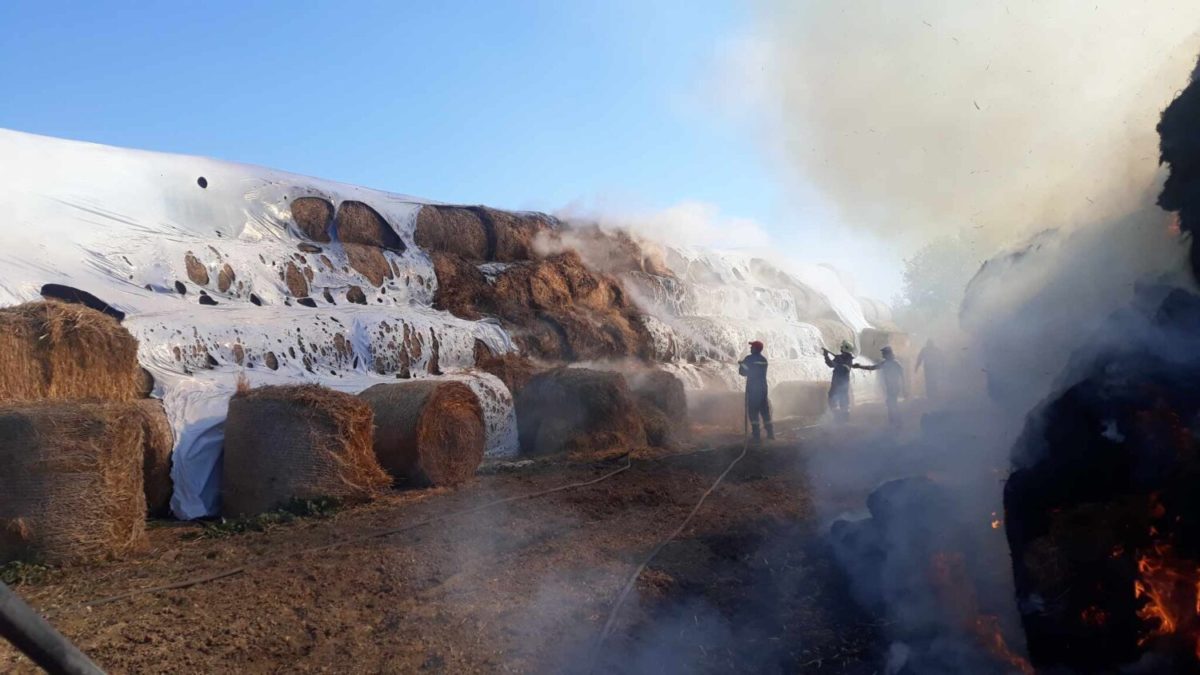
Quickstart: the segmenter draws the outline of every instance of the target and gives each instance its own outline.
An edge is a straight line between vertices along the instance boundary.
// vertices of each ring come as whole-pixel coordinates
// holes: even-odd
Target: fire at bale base
[[[534,454],[627,450],[647,446],[643,422],[623,377],[619,374],[582,368],[562,367],[534,376],[516,399],[519,443],[523,453]]]
[[[276,508],[292,500],[328,497],[344,502],[367,501],[392,482],[375,459],[373,448],[373,412],[366,402],[354,396],[314,385],[269,386],[239,391],[231,400],[226,422],[221,491],[222,511],[226,516],[250,516]]]
[[[398,483],[426,486],[451,486],[461,484],[471,478],[482,461],[486,440],[484,415],[478,398],[467,385],[460,382],[427,380],[374,385],[359,395],[374,412],[374,453],[381,467]]]
[[[142,480],[144,434],[142,414],[133,403],[36,402],[7,404],[0,408],[0,485],[0,563],[18,559],[58,563],[96,560],[116,557],[141,550],[147,545],[145,530],[146,504]]]

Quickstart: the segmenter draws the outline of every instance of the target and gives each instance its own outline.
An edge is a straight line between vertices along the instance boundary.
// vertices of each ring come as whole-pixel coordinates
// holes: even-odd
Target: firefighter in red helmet
[[[768,395],[767,374],[768,361],[762,354],[765,345],[760,341],[753,341],[749,343],[751,353],[739,362],[739,374],[746,378],[745,401],[745,412],[750,422],[754,441],[760,441],[760,420],[765,427],[768,439],[774,439]]]

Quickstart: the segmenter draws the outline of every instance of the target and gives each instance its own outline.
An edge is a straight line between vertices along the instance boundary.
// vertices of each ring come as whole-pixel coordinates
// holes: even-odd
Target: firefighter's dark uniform
[[[828,394],[829,404],[836,418],[843,419],[848,418],[851,403],[850,398],[850,378],[854,357],[852,353],[844,352],[836,355],[826,352],[825,359],[827,366],[833,369],[830,389]]]
[[[746,378],[746,390],[745,397],[746,413],[750,421],[754,440],[760,440],[760,418],[765,426],[768,439],[774,439],[768,394],[768,387],[766,378],[768,363],[766,358],[760,353],[752,353],[739,362],[739,373]]]

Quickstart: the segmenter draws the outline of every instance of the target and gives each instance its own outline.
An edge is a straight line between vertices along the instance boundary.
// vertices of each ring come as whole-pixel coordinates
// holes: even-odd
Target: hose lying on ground
[[[245,565],[173,583],[133,590],[128,592],[79,604],[65,609],[92,607],[116,602],[137,596],[187,588],[234,576],[289,558],[328,550],[408,531],[454,517],[470,514],[502,504],[535,498],[571,489],[594,485],[630,469],[632,465],[632,459],[626,455],[626,464],[594,479],[564,485],[532,493],[503,498],[462,510],[443,514],[398,527],[381,530],[313,547],[305,548],[259,559]]]
[[[682,522],[665,538],[658,543],[630,575],[611,609],[601,633],[597,639],[591,654],[589,672],[595,672],[597,660],[604,643],[611,633],[618,615],[629,594],[642,573],[648,565],[667,545],[681,534],[703,505],[706,500],[738,463],[746,456],[749,446],[749,438],[744,434],[743,445],[740,453],[731,462],[703,494]]]

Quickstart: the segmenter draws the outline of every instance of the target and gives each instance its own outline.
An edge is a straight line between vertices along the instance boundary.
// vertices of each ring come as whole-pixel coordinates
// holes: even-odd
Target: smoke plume
[[[1096,220],[1124,211],[1154,182],[1157,164],[1155,118],[1187,80],[1196,53],[1200,6],[1193,2],[1111,3],[1077,0],[965,3],[942,0],[849,0],[842,2],[767,0],[760,5],[751,32],[736,44],[721,80],[721,96],[761,115],[767,147],[778,152],[798,181],[814,185],[837,206],[846,224],[897,237],[911,244],[963,228],[981,228],[1003,244],[1030,230]]]

